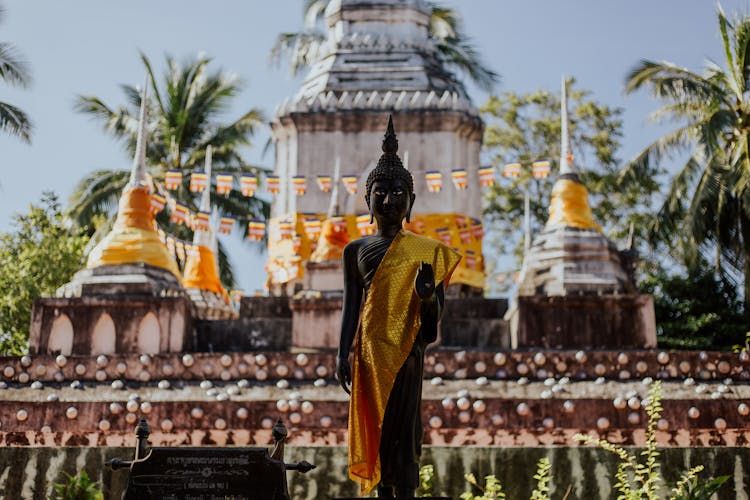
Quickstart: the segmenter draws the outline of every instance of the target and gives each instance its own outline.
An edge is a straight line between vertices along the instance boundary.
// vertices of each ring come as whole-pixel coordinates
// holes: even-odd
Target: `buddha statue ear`
[[[409,207],[406,214],[406,223],[410,223],[411,212],[415,199],[416,195],[412,192],[410,196]]]

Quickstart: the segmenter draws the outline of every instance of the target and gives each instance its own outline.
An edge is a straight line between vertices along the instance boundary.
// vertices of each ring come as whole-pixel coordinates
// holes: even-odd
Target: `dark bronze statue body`
[[[398,372],[387,400],[379,446],[380,478],[377,488],[379,497],[412,498],[418,483],[418,471],[423,435],[421,417],[421,397],[425,346],[437,338],[437,325],[441,315],[444,298],[443,282],[436,285],[432,264],[421,262],[413,282],[413,292],[419,299],[420,326],[410,350]],[[358,332],[362,301],[367,298],[374,276],[395,238],[402,230],[403,220],[408,222],[415,198],[411,174],[402,165],[396,153],[397,143],[390,120],[383,146],[384,153],[377,166],[368,177],[366,185],[366,198],[372,217],[377,221],[378,233],[348,243],[343,254],[344,278],[344,298],[340,345],[337,361],[337,376],[344,390],[349,394],[352,375],[349,354]],[[379,310],[376,314],[389,315],[395,311]]]

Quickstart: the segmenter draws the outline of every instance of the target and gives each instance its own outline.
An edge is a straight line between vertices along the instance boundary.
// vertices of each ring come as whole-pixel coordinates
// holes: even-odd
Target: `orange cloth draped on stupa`
[[[438,241],[402,230],[397,234],[380,263],[367,293],[354,348],[352,376],[353,376],[349,415],[349,477],[359,483],[363,495],[369,493],[380,481],[380,464],[379,453],[382,425],[388,400],[397,374],[409,354],[421,325],[420,300],[413,289],[420,263],[425,262],[432,264],[436,285],[443,283],[447,287],[449,278],[461,259],[458,254]]]
[[[323,222],[320,235],[317,246],[315,250],[310,257],[310,261],[314,262],[337,261],[341,260],[344,248],[351,238],[346,225],[352,223],[346,219],[343,227],[338,227],[330,217]],[[353,219],[352,215],[347,219]]]
[[[194,246],[191,250],[188,256],[185,264],[182,283],[185,288],[195,288],[210,291],[223,296],[227,303],[230,301],[229,296],[220,281],[217,271],[216,258],[212,250],[204,246]]]
[[[601,232],[601,226],[594,221],[588,199],[588,193],[586,187],[581,183],[577,181],[568,179],[558,179],[554,185],[551,196],[549,214],[547,225],[562,225],[582,229],[594,229]]]
[[[169,253],[165,245],[161,241],[155,228],[154,217],[150,209],[151,197],[148,188],[141,186],[134,186],[125,189],[120,198],[117,218],[113,228],[107,236],[90,252],[87,262],[87,268],[94,268],[102,266],[144,263],[167,270],[179,278],[180,274],[179,269],[174,259]]]

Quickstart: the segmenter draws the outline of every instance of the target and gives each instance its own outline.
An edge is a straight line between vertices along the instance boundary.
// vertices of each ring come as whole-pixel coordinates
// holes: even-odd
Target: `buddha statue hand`
[[[347,394],[351,394],[349,386],[351,385],[352,378],[351,375],[351,369],[348,357],[339,355],[337,358],[336,377],[339,382],[341,386]]]
[[[435,283],[434,272],[432,266],[425,262],[421,262],[415,281],[415,291],[422,301],[432,301],[435,297]]]

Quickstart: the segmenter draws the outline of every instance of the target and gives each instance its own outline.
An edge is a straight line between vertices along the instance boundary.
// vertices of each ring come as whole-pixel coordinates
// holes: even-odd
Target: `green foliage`
[[[742,15],[730,21],[719,6],[717,14],[719,31],[724,51],[723,67],[710,60],[701,75],[670,62],[641,61],[631,71],[626,80],[626,93],[646,88],[664,105],[652,114],[654,121],[676,124],[676,128],[647,147],[623,169],[622,178],[640,178],[674,155],[689,152],[689,158],[673,178],[659,210],[650,227],[650,239],[679,250],[688,265],[704,257],[726,276],[744,276],[744,302],[750,305],[750,167],[750,102],[747,90],[750,86],[750,50],[750,16]]]
[[[61,483],[53,483],[53,493],[52,498],[55,500],[103,500],[103,495],[97,483],[91,481],[86,471],[84,470],[74,476],[65,473],[66,481]]]
[[[460,500],[488,500],[505,499],[506,495],[503,491],[501,484],[494,475],[485,476],[485,483],[483,487],[478,483],[473,473],[466,473],[464,477],[472,486],[481,491],[481,495],[475,495],[468,491],[460,495]]]
[[[689,470],[674,486],[671,491],[673,500],[709,500],[721,487],[726,482],[730,479],[729,475],[720,476],[710,481],[702,483],[699,482],[697,476],[704,468],[701,464]]]
[[[27,88],[31,81],[30,71],[27,64],[20,55],[13,44],[5,42],[0,42],[0,80],[8,84]],[[25,142],[29,143],[31,139],[32,124],[27,114],[17,107],[5,102],[0,101],[0,130],[7,132],[20,138]],[[0,5],[0,21],[3,16],[3,10]]]
[[[551,469],[551,465],[548,458],[544,457],[539,460],[537,467],[537,472],[533,477],[537,482],[537,487],[532,491],[531,500],[550,500],[549,493],[549,484],[552,479],[550,473]]]
[[[519,237],[522,232],[524,205],[524,188],[529,192],[532,235],[540,230],[547,220],[550,196],[559,168],[561,141],[560,94],[546,89],[541,89],[528,93],[507,92],[499,96],[493,96],[480,108],[487,124],[484,141],[486,153],[490,156],[492,165],[501,173],[504,164],[518,162],[523,165],[520,177],[500,180],[487,194],[487,206],[485,214],[499,234],[494,243],[500,256],[514,252],[520,264],[523,250]],[[638,234],[648,218],[647,212],[654,194],[658,192],[657,172],[652,170],[635,180],[620,180],[619,175],[617,153],[622,135],[621,109],[610,107],[595,100],[589,91],[576,88],[574,79],[567,81],[571,140],[577,168],[590,194],[590,203],[595,219],[612,239],[622,241],[626,240],[632,223]],[[551,162],[551,175],[544,179],[533,179],[531,163],[545,158]]]
[[[619,457],[620,461],[617,468],[614,487],[620,493],[617,500],[639,500],[643,499],[654,500],[661,498],[661,489],[664,483],[658,462],[659,454],[656,441],[656,427],[663,411],[661,382],[657,381],[651,385],[645,409],[648,419],[646,434],[646,445],[639,458],[621,447],[609,442],[605,439],[596,439],[586,435],[576,434],[573,438],[586,444],[592,444]],[[698,483],[697,475],[702,469],[702,465],[683,473],[673,489],[670,499],[701,498],[708,498],[727,480],[725,475],[705,483]],[[707,496],[699,496],[710,492]]]
[[[641,291],[654,295],[654,304],[659,344],[665,347],[699,349],[727,347],[742,343],[750,322],[747,314],[743,313],[743,304],[736,285],[725,276],[719,274],[704,261],[700,260],[683,271],[669,272],[663,269],[651,270],[640,283]]]
[[[434,472],[434,466],[430,464],[420,466],[419,472],[419,476],[420,484],[419,488],[420,492],[420,497],[427,497],[432,496]]]
[[[57,288],[69,280],[83,265],[83,252],[89,238],[81,231],[68,229],[65,225],[59,202],[55,194],[46,192],[39,205],[31,205],[28,213],[15,215],[13,221],[14,231],[0,234],[0,354],[17,355],[26,352],[33,298],[53,294]]]
[[[242,88],[242,83],[236,77],[221,71],[209,72],[210,58],[202,57],[180,63],[171,57],[166,58],[167,71],[157,80],[151,61],[142,53],[141,60],[148,76],[149,96],[147,104],[148,114],[148,128],[147,164],[149,173],[154,180],[163,182],[168,169],[182,169],[183,185],[171,195],[185,204],[196,213],[200,204],[200,195],[189,191],[190,173],[194,170],[203,170],[207,145],[213,148],[212,161],[213,171],[235,174],[258,173],[264,169],[246,163],[242,149],[249,146],[256,127],[265,121],[263,114],[258,109],[249,109],[234,121],[226,123],[223,115]],[[122,190],[130,177],[127,170],[99,170],[91,173],[78,184],[72,197],[68,214],[77,225],[91,227],[91,221],[98,215],[113,216]],[[126,100],[124,105],[114,108],[95,96],[78,96],[75,105],[76,110],[101,123],[105,131],[124,142],[129,159],[133,157],[136,144],[141,93],[132,85],[121,85]],[[212,203],[221,214],[236,218],[245,235],[249,219],[268,217],[269,204],[257,197],[245,198],[237,189],[226,195],[217,195],[214,183],[210,188],[212,192]],[[164,210],[157,218],[158,223],[166,231],[183,240],[192,240],[192,231],[184,226],[171,223]],[[234,285],[232,270],[220,244],[219,260],[222,281],[228,286]]]

